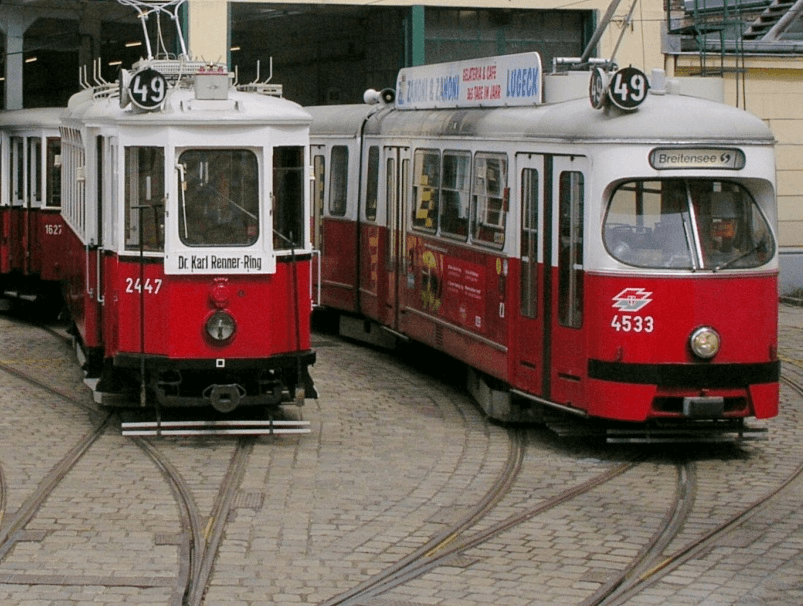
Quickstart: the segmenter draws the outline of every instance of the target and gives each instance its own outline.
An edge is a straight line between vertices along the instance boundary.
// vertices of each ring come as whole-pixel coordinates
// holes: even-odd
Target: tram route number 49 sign
[[[640,69],[629,67],[618,70],[612,75],[607,74],[601,67],[597,67],[592,71],[589,89],[589,95],[592,106],[596,109],[602,109],[608,100],[620,109],[628,111],[636,109],[646,98],[649,88],[649,84],[646,76]]]
[[[128,86],[128,93],[131,100],[137,107],[146,110],[153,110],[160,106],[164,100],[167,90],[167,84],[163,75],[156,70],[148,68],[134,74]]]

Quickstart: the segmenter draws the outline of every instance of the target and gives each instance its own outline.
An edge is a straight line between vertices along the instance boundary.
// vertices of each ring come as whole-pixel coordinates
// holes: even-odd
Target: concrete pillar
[[[211,62],[224,62],[228,64],[230,42],[230,20],[229,9],[227,0],[188,0],[188,52],[193,58],[205,60]]]
[[[6,55],[5,70],[5,109],[21,109],[23,105],[23,97],[24,33],[38,17],[31,15],[27,15],[21,12],[10,12],[4,11],[0,16],[0,25],[6,36],[5,51]]]
[[[426,60],[425,53],[425,7],[421,5],[410,6],[409,12],[405,19],[405,58],[406,66],[416,66],[425,64]]]
[[[80,39],[79,56],[79,66],[86,67],[89,78],[91,79],[93,72],[93,62],[100,56],[100,45],[102,25],[100,7],[93,5],[87,5],[82,9],[80,18],[78,24]]]

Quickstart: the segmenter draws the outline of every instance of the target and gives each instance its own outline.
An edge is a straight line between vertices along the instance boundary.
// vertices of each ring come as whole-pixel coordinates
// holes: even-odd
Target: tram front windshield
[[[188,246],[249,246],[257,241],[259,234],[258,162],[253,152],[239,149],[221,149],[217,150],[189,150],[182,153],[179,158],[180,185],[179,198],[179,231],[182,242]]]
[[[774,257],[775,245],[768,223],[749,192],[738,183],[703,179],[674,179],[670,180],[641,180],[625,182],[617,187],[610,200],[603,227],[605,246],[612,256],[625,264],[645,268],[666,268],[714,271],[760,267]]]

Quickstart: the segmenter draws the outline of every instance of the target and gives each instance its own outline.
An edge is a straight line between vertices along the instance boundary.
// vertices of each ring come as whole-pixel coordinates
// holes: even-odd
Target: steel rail
[[[490,512],[511,489],[521,470],[526,446],[523,430],[517,429],[509,431],[510,440],[507,459],[495,482],[479,502],[456,523],[435,536],[413,552],[386,570],[379,573],[353,588],[324,602],[321,606],[356,605],[356,601],[379,594],[407,579],[411,570],[415,570],[421,561],[439,560],[438,552],[448,548],[462,532],[472,526]]]
[[[669,508],[661,525],[649,542],[636,556],[629,566],[607,582],[591,596],[580,606],[598,606],[607,604],[638,582],[641,575],[653,566],[668,545],[677,536],[690,515],[695,499],[697,479],[695,462],[690,461],[676,464],[677,479],[673,502]]]
[[[96,419],[91,430],[78,441],[47,474],[40,482],[35,491],[25,500],[14,514],[6,522],[5,513],[5,491],[0,472],[0,561],[2,561],[14,545],[19,537],[19,533],[35,515],[47,498],[73,468],[94,443],[105,431],[112,416],[110,412],[103,412],[72,396],[32,376],[5,363],[0,362],[0,369],[7,374],[26,382],[95,415],[100,414],[100,420]]]
[[[39,484],[36,490],[28,497],[0,531],[0,561],[2,561],[18,540],[20,531],[31,521],[45,501],[95,442],[105,431],[112,414],[108,414],[102,422],[96,425],[63,456],[59,463],[53,467]]]
[[[197,572],[193,574],[185,602],[186,606],[200,606],[209,580],[232,506],[235,497],[247,469],[248,462],[254,446],[254,438],[239,438],[213,507],[206,529],[204,548],[198,563]]]
[[[443,564],[449,558],[459,553],[478,546],[528,520],[592,490],[610,481],[634,467],[637,463],[622,463],[615,467],[553,497],[526,511],[508,518],[461,541],[455,541],[444,549],[439,554],[426,558],[419,558],[413,562],[403,571],[387,582],[377,587],[366,595],[373,597],[420,576]],[[360,606],[357,602],[341,602],[350,606]]]
[[[792,483],[799,479],[803,474],[803,461],[801,461],[792,472],[775,488],[754,501],[747,507],[739,513],[731,517],[699,538],[691,542],[663,559],[641,575],[634,583],[608,603],[607,606],[617,606],[625,603],[631,598],[659,581],[664,577],[685,563],[716,546],[718,540],[741,527],[770,504],[777,497],[791,487]],[[779,379],[803,397],[803,385],[783,374]]]
[[[134,438],[133,442],[149,456],[168,482],[179,506],[182,532],[182,540],[180,546],[178,582],[171,596],[170,606],[183,606],[190,590],[193,579],[198,578],[200,571],[200,559],[204,549],[203,528],[200,518],[198,507],[185,480],[180,473],[150,441],[140,438]]]

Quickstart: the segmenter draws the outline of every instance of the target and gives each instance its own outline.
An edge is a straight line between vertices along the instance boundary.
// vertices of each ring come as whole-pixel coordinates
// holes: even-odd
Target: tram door
[[[568,405],[580,405],[584,400],[584,390],[587,371],[587,363],[584,342],[584,242],[587,158],[575,156],[556,156],[551,159],[551,181],[550,185],[551,227],[549,231],[550,262],[552,279],[550,297],[549,354],[551,358],[548,399]]]
[[[312,244],[315,254],[312,272],[312,283],[314,288],[313,299],[314,304],[320,305],[321,280],[320,271],[320,262],[323,251],[323,224],[325,181],[325,169],[326,159],[324,146],[311,145],[311,149],[313,177],[311,184],[312,189],[310,198],[311,202],[311,228]]]
[[[388,280],[382,318],[382,323],[396,331],[400,330],[401,315],[404,303],[403,296],[406,282],[406,214],[405,210],[408,206],[408,189],[407,185],[410,169],[410,149],[406,147],[384,147],[383,152],[383,163],[385,174],[385,190],[387,235],[384,256],[385,274]]]
[[[583,335],[583,248],[586,158],[528,154],[519,154],[516,159],[521,215],[519,219],[520,241],[520,293],[517,338],[517,380],[529,392],[557,402],[569,404],[581,401],[586,364]]]
[[[39,246],[37,226],[36,222],[40,218],[35,214],[34,209],[41,208],[42,203],[41,182],[42,150],[41,139],[37,137],[27,137],[27,151],[28,155],[26,175],[25,198],[26,214],[23,229],[24,265],[23,269],[26,274],[38,272],[40,268],[36,262],[38,259],[37,250]]]
[[[542,290],[544,282],[543,268],[544,174],[544,156],[520,153],[516,159],[518,185],[521,214],[519,219],[520,239],[520,249],[519,308],[516,350],[519,356],[516,367],[516,383],[526,387],[528,392],[543,395],[544,378],[544,322],[545,314]]]
[[[25,153],[24,138],[20,137],[12,137],[10,146],[11,186],[10,194],[11,206],[9,240],[10,265],[11,269],[24,270],[24,229],[26,214],[25,193],[24,188],[27,157]]]

